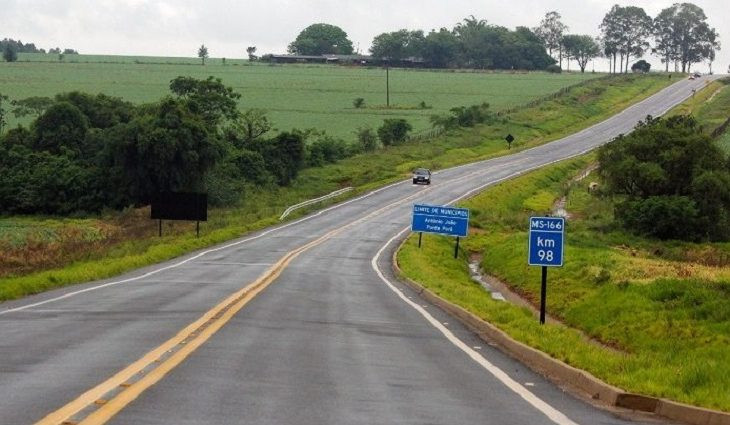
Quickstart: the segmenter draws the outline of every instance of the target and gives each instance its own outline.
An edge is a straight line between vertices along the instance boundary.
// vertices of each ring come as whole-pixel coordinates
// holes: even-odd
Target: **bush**
[[[385,119],[383,124],[377,131],[378,136],[383,145],[387,146],[400,144],[406,140],[408,135],[408,132],[412,130],[412,126],[404,119]]]
[[[361,147],[363,152],[371,152],[376,150],[378,146],[378,140],[377,136],[373,130],[369,127],[359,128],[356,132],[357,138]]]
[[[358,109],[359,109],[365,106],[365,102],[364,98],[359,97],[359,98],[354,99],[353,104],[354,107]]]
[[[307,166],[314,167],[325,165],[327,163],[333,163],[348,156],[348,146],[343,140],[334,138],[330,136],[324,135],[322,137],[312,142],[307,145],[307,158],[306,162]]]
[[[617,205],[615,215],[624,227],[640,234],[665,239],[694,239],[699,236],[697,226],[699,211],[695,202],[688,197],[680,196],[655,196],[644,199],[630,200]]]
[[[483,103],[479,105],[474,105],[467,107],[458,107],[450,109],[452,116],[441,116],[435,115],[430,118],[431,122],[434,127],[441,127],[445,129],[453,129],[459,127],[472,127],[478,124],[489,123],[493,123],[495,119],[495,115],[489,111],[489,103]]]
[[[547,72],[551,73],[555,73],[557,74],[562,73],[562,69],[559,65],[553,64],[551,65],[549,65],[546,69]]]
[[[648,73],[650,70],[651,66],[652,65],[644,60],[639,60],[639,61],[635,63],[631,66],[631,70],[634,72],[639,72]]]
[[[730,236],[730,174],[727,168],[727,158],[711,139],[700,131],[693,117],[678,116],[665,119],[648,117],[646,121],[639,123],[634,132],[626,136],[620,136],[599,149],[598,156],[600,167],[599,171],[604,180],[606,193],[623,196],[627,200],[617,207],[616,218],[628,229],[638,233],[665,239],[675,238],[690,240],[706,239],[713,240],[727,240]]]

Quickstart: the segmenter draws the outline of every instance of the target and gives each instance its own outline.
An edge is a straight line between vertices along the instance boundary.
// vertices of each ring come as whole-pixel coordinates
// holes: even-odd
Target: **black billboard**
[[[151,219],[171,220],[207,221],[207,193],[190,193],[180,192],[174,193],[170,192],[166,193],[158,194],[153,200],[151,204]]]

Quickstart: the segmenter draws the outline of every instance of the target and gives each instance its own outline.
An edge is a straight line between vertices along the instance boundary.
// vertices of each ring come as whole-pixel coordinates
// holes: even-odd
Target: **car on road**
[[[416,168],[413,172],[412,176],[413,184],[424,184],[429,185],[431,181],[431,173],[429,169],[423,168]]]
[[[696,78],[700,78],[701,77],[701,73],[697,72],[693,73],[695,74],[691,74]]]

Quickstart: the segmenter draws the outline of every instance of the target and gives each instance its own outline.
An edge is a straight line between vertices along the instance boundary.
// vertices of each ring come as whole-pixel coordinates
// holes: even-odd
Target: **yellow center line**
[[[253,282],[231,295],[173,337],[97,386],[85,392],[72,401],[38,421],[35,425],[59,425],[101,399],[111,391],[121,388],[120,392],[102,404],[97,409],[82,420],[78,425],[104,424],[146,390],[163,378],[166,374],[177,366],[228,322],[234,315],[259,293],[269,286],[298,255],[324,242],[348,228],[360,223],[394,206],[401,204],[421,195],[430,187],[400,200],[385,206],[343,226],[331,231],[319,238],[289,252]],[[158,365],[137,381],[130,384],[128,381],[144,371],[151,364]],[[176,348],[172,355],[160,362],[161,357]]]

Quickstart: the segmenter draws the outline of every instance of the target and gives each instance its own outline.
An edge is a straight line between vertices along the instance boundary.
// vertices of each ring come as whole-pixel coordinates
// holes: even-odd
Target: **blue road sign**
[[[468,231],[469,213],[469,209],[414,204],[413,209],[412,223],[411,230],[414,232],[424,232],[463,237],[467,236]]]
[[[565,221],[563,217],[531,217],[529,223],[529,233],[528,264],[535,266],[546,266],[559,267],[563,265],[563,248]]]

